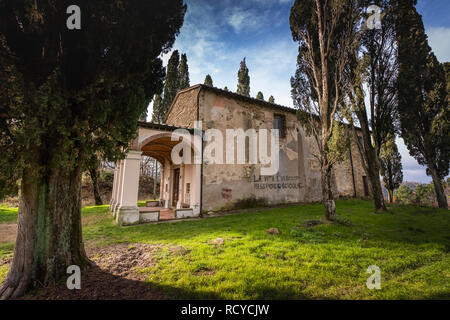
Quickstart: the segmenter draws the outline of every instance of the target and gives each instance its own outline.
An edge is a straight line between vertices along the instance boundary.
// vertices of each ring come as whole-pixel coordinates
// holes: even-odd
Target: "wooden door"
[[[174,169],[173,182],[173,189],[172,202],[172,206],[175,208],[179,199],[179,187],[180,169],[178,168],[176,169]]]

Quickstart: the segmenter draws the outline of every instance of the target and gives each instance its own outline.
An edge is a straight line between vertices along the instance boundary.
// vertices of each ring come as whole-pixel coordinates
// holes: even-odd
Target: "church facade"
[[[126,225],[163,220],[164,216],[175,219],[198,216],[203,212],[226,210],[252,205],[272,205],[321,201],[320,165],[314,154],[317,148],[314,138],[308,136],[296,117],[297,110],[204,85],[197,85],[178,92],[166,116],[164,124],[140,123],[137,137],[131,144],[127,157],[116,165],[111,210],[119,224]],[[336,197],[363,197],[369,195],[369,188],[356,143],[353,140],[344,161],[335,165],[333,169],[333,188]],[[137,200],[140,156],[152,156],[162,165],[159,201],[150,207],[137,208]],[[263,148],[268,156],[273,156],[274,141],[278,141],[277,171],[269,172],[267,162],[259,161],[257,152],[253,153],[252,136],[259,149]],[[174,160],[174,154],[180,155],[177,145],[186,139],[191,141],[191,150],[182,149],[181,158],[190,160],[180,163]],[[261,140],[261,131],[270,132],[278,128],[278,139]],[[224,136],[226,141],[217,144],[217,136]],[[177,138],[176,132],[184,132],[184,138]],[[214,148],[207,146],[215,143]]]

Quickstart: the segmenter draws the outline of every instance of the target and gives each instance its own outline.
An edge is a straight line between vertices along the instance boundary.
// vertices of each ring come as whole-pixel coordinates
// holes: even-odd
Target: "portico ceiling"
[[[171,160],[171,154],[173,147],[179,143],[178,141],[171,141],[171,137],[162,137],[152,141],[145,145],[141,149],[144,156],[148,156],[153,158],[164,164],[165,160]]]

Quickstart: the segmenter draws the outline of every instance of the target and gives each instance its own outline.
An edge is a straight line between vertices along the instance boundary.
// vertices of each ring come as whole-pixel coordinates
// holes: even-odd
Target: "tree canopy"
[[[393,200],[393,191],[400,187],[400,186],[403,181],[403,177],[401,157],[395,142],[395,135],[391,134],[386,142],[382,146],[380,156],[380,160],[381,174],[383,177],[384,186],[385,186],[389,193],[389,199],[391,203]]]
[[[396,0],[395,5],[399,71],[396,85],[398,92],[398,104],[401,135],[411,155],[422,165],[427,166],[427,174],[432,176],[435,187],[440,208],[448,208],[447,200],[441,181],[449,173],[450,159],[450,110],[446,87],[446,78],[444,67],[439,62],[429,46],[422,19],[415,7],[417,0],[408,0],[402,1]]]
[[[260,90],[257,94],[256,99],[260,100],[264,100],[264,96],[262,92]]]
[[[205,77],[204,84],[205,85],[212,87],[213,87],[213,82],[212,78],[209,74]]]
[[[359,21],[361,20],[361,8],[358,1],[354,0],[344,1],[330,1],[296,0],[291,10],[290,17],[290,24],[293,40],[298,42],[298,48],[297,68],[295,76],[291,78],[292,96],[295,105],[299,110],[297,114],[300,122],[305,126],[307,133],[313,136],[317,144],[317,151],[313,156],[318,160],[321,170],[322,196],[327,220],[333,220],[336,214],[334,198],[331,184],[333,164],[341,160],[346,153],[343,149],[348,147],[345,131],[339,121],[343,101],[344,69],[359,42],[357,37]]]
[[[164,87],[161,107],[159,109],[159,115],[157,115],[157,118],[164,119],[179,89],[180,83],[179,74],[179,70],[180,58],[178,50],[174,50],[168,62],[166,75],[164,83]]]
[[[236,93],[249,97],[250,97],[250,82],[249,71],[246,64],[246,60],[245,58],[240,62],[240,67],[238,73],[238,84]]]
[[[0,130],[1,178],[12,183],[21,178],[19,229],[10,271],[0,290],[0,298],[16,297],[22,294],[33,284],[40,283],[44,285],[58,281],[68,264],[87,265],[81,234],[81,175],[91,154],[96,153],[113,162],[121,157],[136,133],[138,120],[153,96],[161,90],[164,72],[160,55],[170,49],[183,23],[186,8],[182,0],[156,1],[137,1],[80,0],[76,2],[82,11],[81,30],[69,30],[66,25],[67,13],[71,1],[18,0],[14,1],[0,1],[0,107]]]
[[[181,90],[190,87],[189,70],[187,59],[187,55],[185,53],[181,55],[181,58],[179,68],[179,73],[178,77],[179,81],[179,90]]]

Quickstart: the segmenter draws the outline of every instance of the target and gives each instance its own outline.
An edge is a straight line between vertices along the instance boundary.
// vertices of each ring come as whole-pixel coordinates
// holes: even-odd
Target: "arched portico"
[[[171,156],[172,150],[180,141],[172,141],[172,135],[175,130],[181,128],[147,123],[149,124],[140,124],[138,136],[131,144],[131,149],[124,160],[118,161],[115,170],[112,196],[110,208],[119,225],[130,225],[154,221],[159,221],[160,213],[168,209],[173,210],[175,219],[187,217],[199,216],[200,212],[201,190],[201,164],[194,164],[193,160],[189,164],[182,163],[178,165],[174,164]],[[148,156],[157,160],[161,165],[160,197],[158,207],[151,207],[139,208],[137,204],[138,200],[140,161],[142,156]],[[192,142],[193,140],[192,133],[190,133]],[[195,151],[192,151],[192,160]]]

